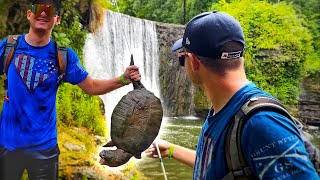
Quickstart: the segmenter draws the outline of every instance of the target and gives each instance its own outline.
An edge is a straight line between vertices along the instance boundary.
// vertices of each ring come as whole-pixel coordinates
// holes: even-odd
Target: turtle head
[[[99,162],[102,165],[107,165],[111,167],[116,167],[124,164],[127,163],[132,156],[133,155],[121,149],[117,149],[115,150],[104,150],[99,153],[99,155],[101,158]]]

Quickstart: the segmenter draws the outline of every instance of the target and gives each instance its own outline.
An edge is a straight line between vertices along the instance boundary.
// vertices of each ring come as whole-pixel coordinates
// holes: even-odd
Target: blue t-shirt
[[[25,35],[21,35],[18,40],[18,45],[8,70],[8,95],[9,101],[4,101],[0,122],[0,145],[11,151],[21,150],[28,151],[32,151],[45,150],[54,147],[57,143],[56,114],[56,94],[59,86],[57,82],[59,73],[58,72],[57,53],[54,41],[52,39],[46,46],[40,47],[35,47],[28,44],[25,40]],[[77,84],[81,82],[86,78],[88,74],[81,65],[77,56],[73,50],[68,47],[68,60],[66,74],[66,81],[72,84]],[[0,56],[4,53],[6,39],[0,42]],[[0,69],[2,71],[3,60],[1,58]]]
[[[311,163],[299,133],[293,122],[289,119],[275,112],[262,111],[257,113],[251,117],[250,121],[244,126],[241,142],[245,158],[254,175],[262,179],[319,179],[316,173],[312,163]],[[238,91],[218,113],[213,115],[213,110],[210,111],[201,131],[197,146],[193,179],[222,179],[228,172],[228,167],[225,158],[225,139],[229,122],[242,105],[250,99],[257,96],[270,96],[250,82]]]

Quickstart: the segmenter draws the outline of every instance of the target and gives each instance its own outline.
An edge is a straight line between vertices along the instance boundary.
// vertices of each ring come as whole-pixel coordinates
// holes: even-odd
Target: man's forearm
[[[195,159],[196,155],[196,151],[186,148],[183,147],[178,145],[175,145],[174,148],[172,157],[177,160],[190,167],[194,167]]]

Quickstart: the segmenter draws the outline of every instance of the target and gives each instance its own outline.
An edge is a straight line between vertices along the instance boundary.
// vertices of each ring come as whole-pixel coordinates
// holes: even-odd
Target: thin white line
[[[269,163],[267,165],[262,171],[259,175],[259,178],[262,179],[262,178],[265,173],[269,168],[271,165],[275,163],[275,161],[282,157],[283,155],[289,151],[300,142],[298,141],[295,143],[289,148],[280,155],[278,156],[273,160]]]
[[[279,157],[299,157],[305,160],[308,160],[308,157],[304,155],[300,155],[296,153],[292,154],[278,155],[267,156],[258,158],[253,158],[254,161],[258,160],[262,160],[267,159]]]

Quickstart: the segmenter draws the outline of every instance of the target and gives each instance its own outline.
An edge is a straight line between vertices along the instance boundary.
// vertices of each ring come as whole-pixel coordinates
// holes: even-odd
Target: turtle
[[[123,96],[114,109],[111,118],[111,140],[103,147],[112,147],[116,146],[117,150],[102,150],[99,154],[100,158],[100,164],[115,167],[122,165],[128,162],[133,156],[139,159],[141,158],[141,153],[149,147],[157,136],[159,132],[161,125],[163,114],[163,110],[160,99],[156,97],[153,93],[147,90],[140,81],[132,81],[133,87],[134,89]],[[132,54],[131,57],[131,61],[130,65],[134,64]]]

